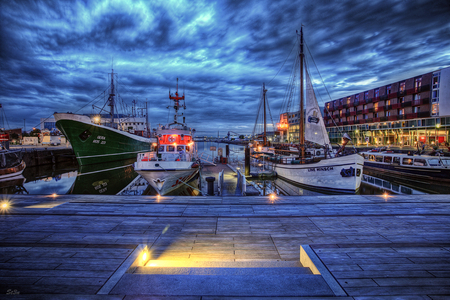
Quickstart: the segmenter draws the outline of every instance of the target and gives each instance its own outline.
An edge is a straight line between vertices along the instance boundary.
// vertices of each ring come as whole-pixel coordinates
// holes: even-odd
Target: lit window
[[[405,102],[404,97],[400,97],[399,99],[399,103],[404,103]]]
[[[386,93],[387,95],[391,93],[391,85],[390,85],[386,87]]]
[[[379,97],[379,89],[375,89],[374,92],[374,96],[375,98]]]
[[[368,91],[364,93],[364,99],[367,100],[368,98]]]
[[[405,91],[405,82],[400,82],[399,89],[400,93],[401,92]]]
[[[431,112],[433,116],[438,115],[439,113],[439,103],[436,103],[432,104],[432,110]]]
[[[404,115],[404,109],[402,108],[403,109],[398,109],[398,115]]]
[[[389,106],[391,104],[390,100],[386,100],[385,102],[385,106]]]
[[[421,99],[421,95],[419,94],[414,94],[414,100],[420,100]]]
[[[420,112],[420,108],[421,107],[417,106],[413,108],[413,112],[415,113],[419,113]]]

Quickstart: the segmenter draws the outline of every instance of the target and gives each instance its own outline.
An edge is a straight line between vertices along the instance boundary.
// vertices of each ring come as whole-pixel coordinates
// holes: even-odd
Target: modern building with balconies
[[[351,95],[325,103],[324,114],[324,120],[332,143],[341,143],[342,133],[349,133],[356,145],[385,146],[391,145],[402,146],[415,146],[420,142],[430,145],[442,144],[449,142],[450,120],[450,67],[447,68],[405,79],[359,93]]]

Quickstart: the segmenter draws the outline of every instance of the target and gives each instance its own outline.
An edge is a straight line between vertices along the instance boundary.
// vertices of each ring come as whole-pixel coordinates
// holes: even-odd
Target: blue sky
[[[9,128],[22,128],[26,119],[27,130],[39,124],[39,120],[56,112],[93,113],[92,104],[103,107],[102,97],[92,101],[108,87],[108,75],[114,60],[114,71],[118,73],[119,94],[130,107],[133,98],[141,103],[148,101],[151,124],[168,122],[168,92],[175,89],[177,76],[186,94],[186,120],[200,135],[231,131],[245,134],[252,133],[259,101],[262,82],[266,82],[272,115],[275,123],[281,110],[286,87],[296,51],[296,31],[304,24],[305,39],[327,87],[333,99],[445,67],[450,66],[450,5],[448,1],[376,1],[328,1],[324,0],[304,1],[93,1],[13,1],[3,0],[0,4],[0,100],[6,112]],[[318,86],[319,102],[329,101],[322,86]],[[318,76],[313,74],[314,83],[319,83]]]

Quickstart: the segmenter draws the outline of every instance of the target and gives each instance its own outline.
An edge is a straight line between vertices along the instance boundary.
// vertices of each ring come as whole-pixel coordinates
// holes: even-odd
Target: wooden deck
[[[257,261],[262,262],[299,261],[299,245],[309,245],[348,295],[342,299],[366,300],[371,299],[450,299],[450,195],[391,196],[387,198],[379,196],[316,196],[280,197],[272,201],[269,197],[138,197],[71,195],[54,197],[34,195],[2,195],[3,200],[9,198],[12,207],[0,215],[0,294],[18,294],[10,299],[61,299],[63,293],[65,299],[157,299],[131,295],[96,295],[99,291],[130,255],[138,245],[146,244],[150,247],[152,260],[193,262],[198,261]],[[250,299],[193,295],[184,297],[177,296],[163,299]]]

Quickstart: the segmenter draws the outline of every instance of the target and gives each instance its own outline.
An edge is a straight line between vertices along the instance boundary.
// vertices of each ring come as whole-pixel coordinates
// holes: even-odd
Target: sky
[[[450,66],[450,1],[398,0],[345,0],[333,1],[325,0],[185,1],[181,0],[147,1],[21,1],[1,0],[0,5],[0,101],[7,119],[5,129],[39,127],[40,118],[51,117],[54,112],[97,113],[91,106],[103,107],[105,98],[102,93],[109,87],[108,75],[113,67],[117,77],[118,92],[127,105],[129,114],[133,99],[142,107],[147,100],[151,125],[168,123],[169,90],[174,92],[178,77],[180,89],[186,94],[186,109],[184,113],[187,124],[197,130],[197,135],[224,135],[229,131],[244,134],[252,133],[256,120],[262,84],[266,85],[271,118],[275,124],[286,105],[285,93],[298,49],[298,37],[295,31],[303,27],[309,66],[313,66],[312,57],[320,73],[311,72],[319,103],[322,107],[324,102]]]

